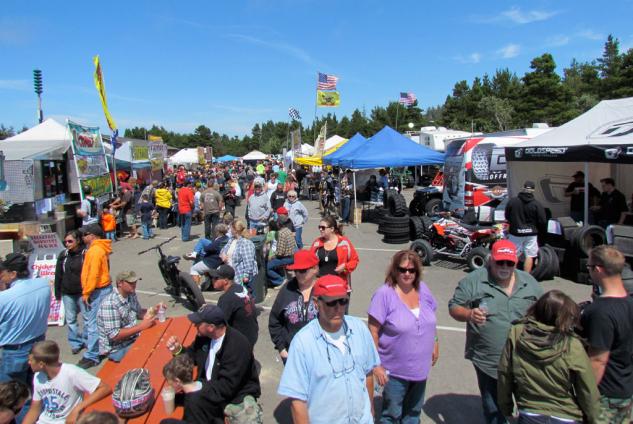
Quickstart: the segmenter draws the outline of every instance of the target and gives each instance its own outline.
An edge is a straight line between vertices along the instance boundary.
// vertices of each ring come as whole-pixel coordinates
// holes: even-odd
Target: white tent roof
[[[186,148],[179,151],[168,159],[168,163],[173,165],[188,164],[198,164],[198,152],[197,148]]]
[[[337,135],[334,135],[325,140],[324,150],[326,151],[337,145],[346,139],[342,137]]]
[[[67,127],[51,118],[49,118],[42,123],[24,132],[4,140],[0,141],[0,150],[2,150],[7,160],[35,159],[39,157],[46,159],[45,155],[52,153],[56,153],[63,154],[70,146],[70,134],[67,130]]]
[[[265,154],[257,150],[254,150],[242,157],[242,160],[264,160],[268,158],[268,155]]]

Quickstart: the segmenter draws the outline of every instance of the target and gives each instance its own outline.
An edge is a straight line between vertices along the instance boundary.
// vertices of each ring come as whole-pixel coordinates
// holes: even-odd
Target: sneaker
[[[192,261],[196,259],[196,256],[192,255],[191,253],[187,253],[182,255],[183,259],[187,260],[191,260]]]
[[[77,348],[71,348],[73,349],[71,351],[73,355],[75,355],[82,351],[85,347],[86,346],[81,346]]]
[[[77,366],[84,369],[88,369],[99,365],[99,362],[91,360],[85,357],[83,357],[77,364]]]

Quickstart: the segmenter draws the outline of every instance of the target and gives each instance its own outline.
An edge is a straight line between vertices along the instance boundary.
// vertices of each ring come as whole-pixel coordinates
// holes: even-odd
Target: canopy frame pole
[[[355,218],[355,211],[357,207],[357,203],[356,184],[356,172],[354,169],[353,174],[353,182],[354,202],[353,207],[354,219],[354,223],[356,228],[360,227],[359,226],[359,225]]]
[[[590,195],[589,190],[589,165],[586,160],[584,163],[584,171],[585,175],[584,184],[584,225],[589,225],[589,199]]]

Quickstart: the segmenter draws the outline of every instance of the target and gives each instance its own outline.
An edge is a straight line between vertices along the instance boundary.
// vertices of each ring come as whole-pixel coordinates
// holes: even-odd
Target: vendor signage
[[[108,193],[112,193],[112,182],[109,174],[105,174],[99,176],[88,178],[80,179],[80,183],[81,191],[82,198],[84,198],[83,187],[87,186],[91,187],[92,195],[96,197],[100,197]]]
[[[134,143],[132,146],[132,160],[138,161],[149,160],[150,156],[149,155],[149,148],[147,144],[140,144]]]
[[[150,142],[148,145],[148,150],[149,156],[150,158],[157,157],[166,157],[167,153],[167,145],[161,142]]]
[[[601,145],[591,144],[584,145],[564,146],[541,146],[519,147],[506,147],[507,159],[510,161],[533,161],[556,162],[587,162],[620,163],[633,164],[633,146],[606,144]]]
[[[212,162],[213,160],[213,147],[209,146],[208,145],[205,149],[205,158],[207,162]]]
[[[98,127],[87,127],[68,121],[68,127],[72,138],[73,152],[77,155],[103,155],[105,154],[100,133]]]
[[[108,167],[106,163],[106,159],[105,155],[88,156],[80,155],[76,155],[75,160],[79,177],[82,178],[101,175],[107,173],[108,173]]]
[[[50,310],[48,320],[48,325],[53,325],[64,326],[65,313],[63,303],[55,299],[52,283],[55,277],[56,265],[58,256],[64,249],[63,245],[59,237],[56,233],[46,233],[29,236],[29,240],[35,251],[30,255],[32,275],[37,278],[47,278],[51,283],[51,287]]]
[[[40,253],[52,253],[56,254],[65,248],[64,247],[59,237],[56,233],[47,233],[43,234],[39,234],[30,236],[29,239],[33,247]]]
[[[201,165],[205,165],[206,163],[205,155],[205,151],[204,147],[197,147],[198,163]]]
[[[302,142],[301,135],[301,130],[300,128],[292,131],[291,134],[292,146],[292,150],[296,153],[300,153],[301,151],[301,146]]]

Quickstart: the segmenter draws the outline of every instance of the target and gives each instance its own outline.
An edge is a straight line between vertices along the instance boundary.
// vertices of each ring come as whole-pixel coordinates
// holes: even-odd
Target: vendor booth
[[[337,166],[342,158],[347,157],[350,153],[354,151],[366,143],[367,139],[360,134],[361,133],[356,133],[353,137],[349,139],[346,143],[339,148],[332,152],[327,153],[323,157],[323,162],[328,165]]]
[[[294,159],[295,162],[301,165],[314,166],[323,166],[323,157],[327,155],[331,154],[335,152],[346,144],[348,140],[337,136],[331,138],[337,137],[338,143],[333,145],[331,143],[331,147],[326,149],[323,156],[319,155],[300,157],[299,156]],[[326,147],[327,145],[327,139],[326,141]]]
[[[189,166],[200,163],[199,162],[198,148],[184,148],[179,151],[168,159],[169,165],[182,165]]]
[[[229,162],[236,161],[240,160],[240,158],[235,156],[229,155],[225,155],[215,159],[216,162]]]
[[[244,161],[257,161],[264,160],[268,159],[268,155],[257,150],[253,150],[247,154],[242,157],[243,162]]]

